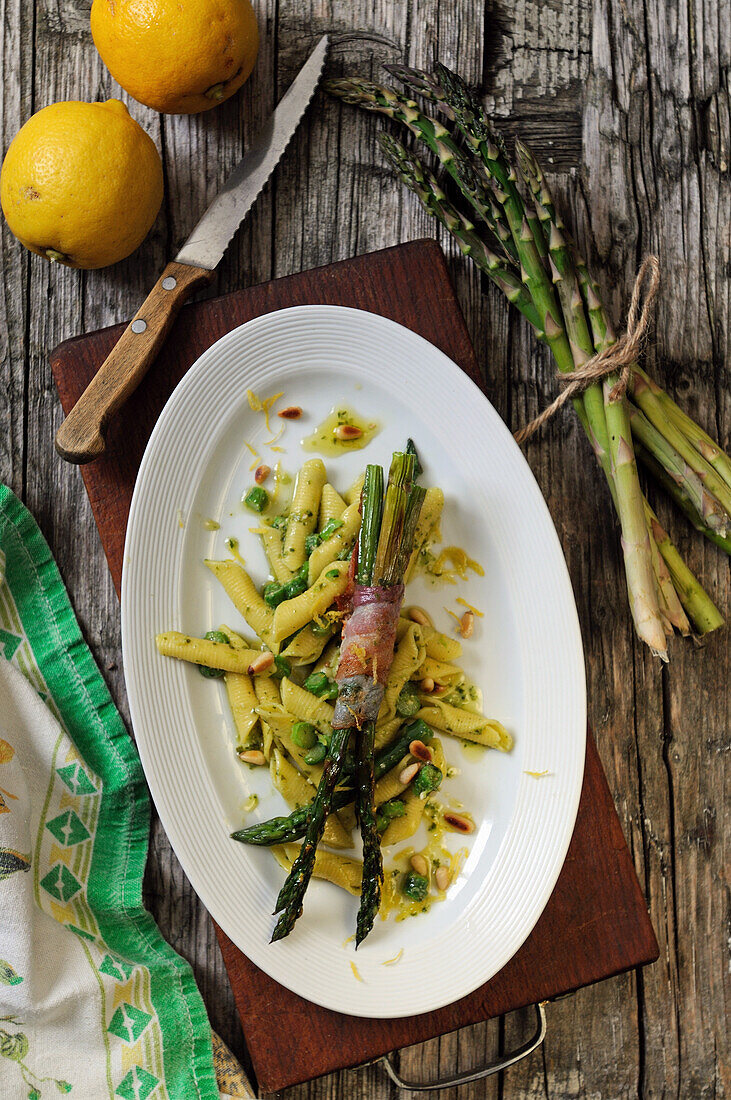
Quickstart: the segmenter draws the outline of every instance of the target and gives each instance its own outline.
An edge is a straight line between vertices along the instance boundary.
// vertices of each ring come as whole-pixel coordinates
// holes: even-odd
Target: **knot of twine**
[[[583,392],[596,382],[616,373],[620,375],[609,395],[609,401],[617,400],[625,394],[630,380],[632,367],[637,360],[643,348],[652,318],[652,313],[660,282],[660,267],[658,258],[654,255],[648,255],[644,259],[636,276],[628,313],[626,331],[617,341],[596,354],[569,374],[557,374],[557,380],[562,388],[555,400],[541,413],[515,434],[516,441],[520,444],[526,441],[563,407],[565,403]],[[649,272],[649,283],[644,301],[641,305],[642,289]]]

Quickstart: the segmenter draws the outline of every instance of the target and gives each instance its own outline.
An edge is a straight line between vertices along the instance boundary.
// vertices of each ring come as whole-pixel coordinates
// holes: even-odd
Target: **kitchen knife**
[[[58,452],[66,461],[82,464],[99,456],[105,449],[104,432],[110,419],[136,389],[156,357],[178,312],[194,291],[209,283],[232,238],[254,203],[283,154],[315,92],[322,74],[328,47],[328,38],[325,34],[314,50],[252,146],[233,171],[172,263],[168,264],[151,292],[57,432],[55,443]]]

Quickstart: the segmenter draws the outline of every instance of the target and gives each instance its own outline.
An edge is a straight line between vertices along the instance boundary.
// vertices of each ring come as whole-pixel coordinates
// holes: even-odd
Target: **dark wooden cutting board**
[[[593,740],[589,734],[582,795],[577,822],[567,859],[551,898],[528,940],[503,970],[473,994],[434,1013],[397,1020],[362,1020],[321,1009],[289,992],[253,965],[219,929],[218,934],[260,1089],[270,1092],[338,1069],[357,1065],[385,1053],[538,1001],[543,1001],[656,959],[659,949]],[[182,312],[155,367],[110,430],[106,455],[81,469],[116,588],[120,589],[125,531],[136,475],[149,435],[171,391],[199,355],[223,334],[256,316],[293,305],[318,303],[346,305],[370,310],[406,325],[446,353],[479,385],[481,375],[440,249],[433,241],[418,241],[188,306]],[[71,408],[123,330],[123,324],[65,342],[51,354],[51,364],[65,412]]]

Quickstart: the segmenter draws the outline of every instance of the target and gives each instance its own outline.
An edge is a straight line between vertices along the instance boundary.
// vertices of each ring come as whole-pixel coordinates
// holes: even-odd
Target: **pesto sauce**
[[[345,452],[363,449],[380,430],[380,425],[373,421],[368,421],[353,410],[344,405],[334,406],[331,412],[312,434],[301,441],[304,450],[333,457]],[[336,438],[334,434],[336,428],[341,425],[349,425],[361,429],[362,435],[353,440],[341,440]]]

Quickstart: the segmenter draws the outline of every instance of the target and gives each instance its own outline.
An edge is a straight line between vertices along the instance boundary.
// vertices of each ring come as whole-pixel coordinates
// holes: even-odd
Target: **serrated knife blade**
[[[254,143],[233,171],[173,261],[167,265],[150,293],[59,429],[55,442],[58,453],[68,462],[85,463],[97,458],[105,449],[105,432],[109,421],[136,389],[154,361],[179,311],[193,292],[209,283],[230,242],[275,168],[296,130],[317,88],[325,63],[329,41],[326,34],[321,39]]]
[[[221,260],[230,242],[268,180],[294,134],[318,86],[325,63],[328,47],[328,36],[324,35],[318,44],[251,147],[233,171],[177,255],[176,262],[214,270]]]

